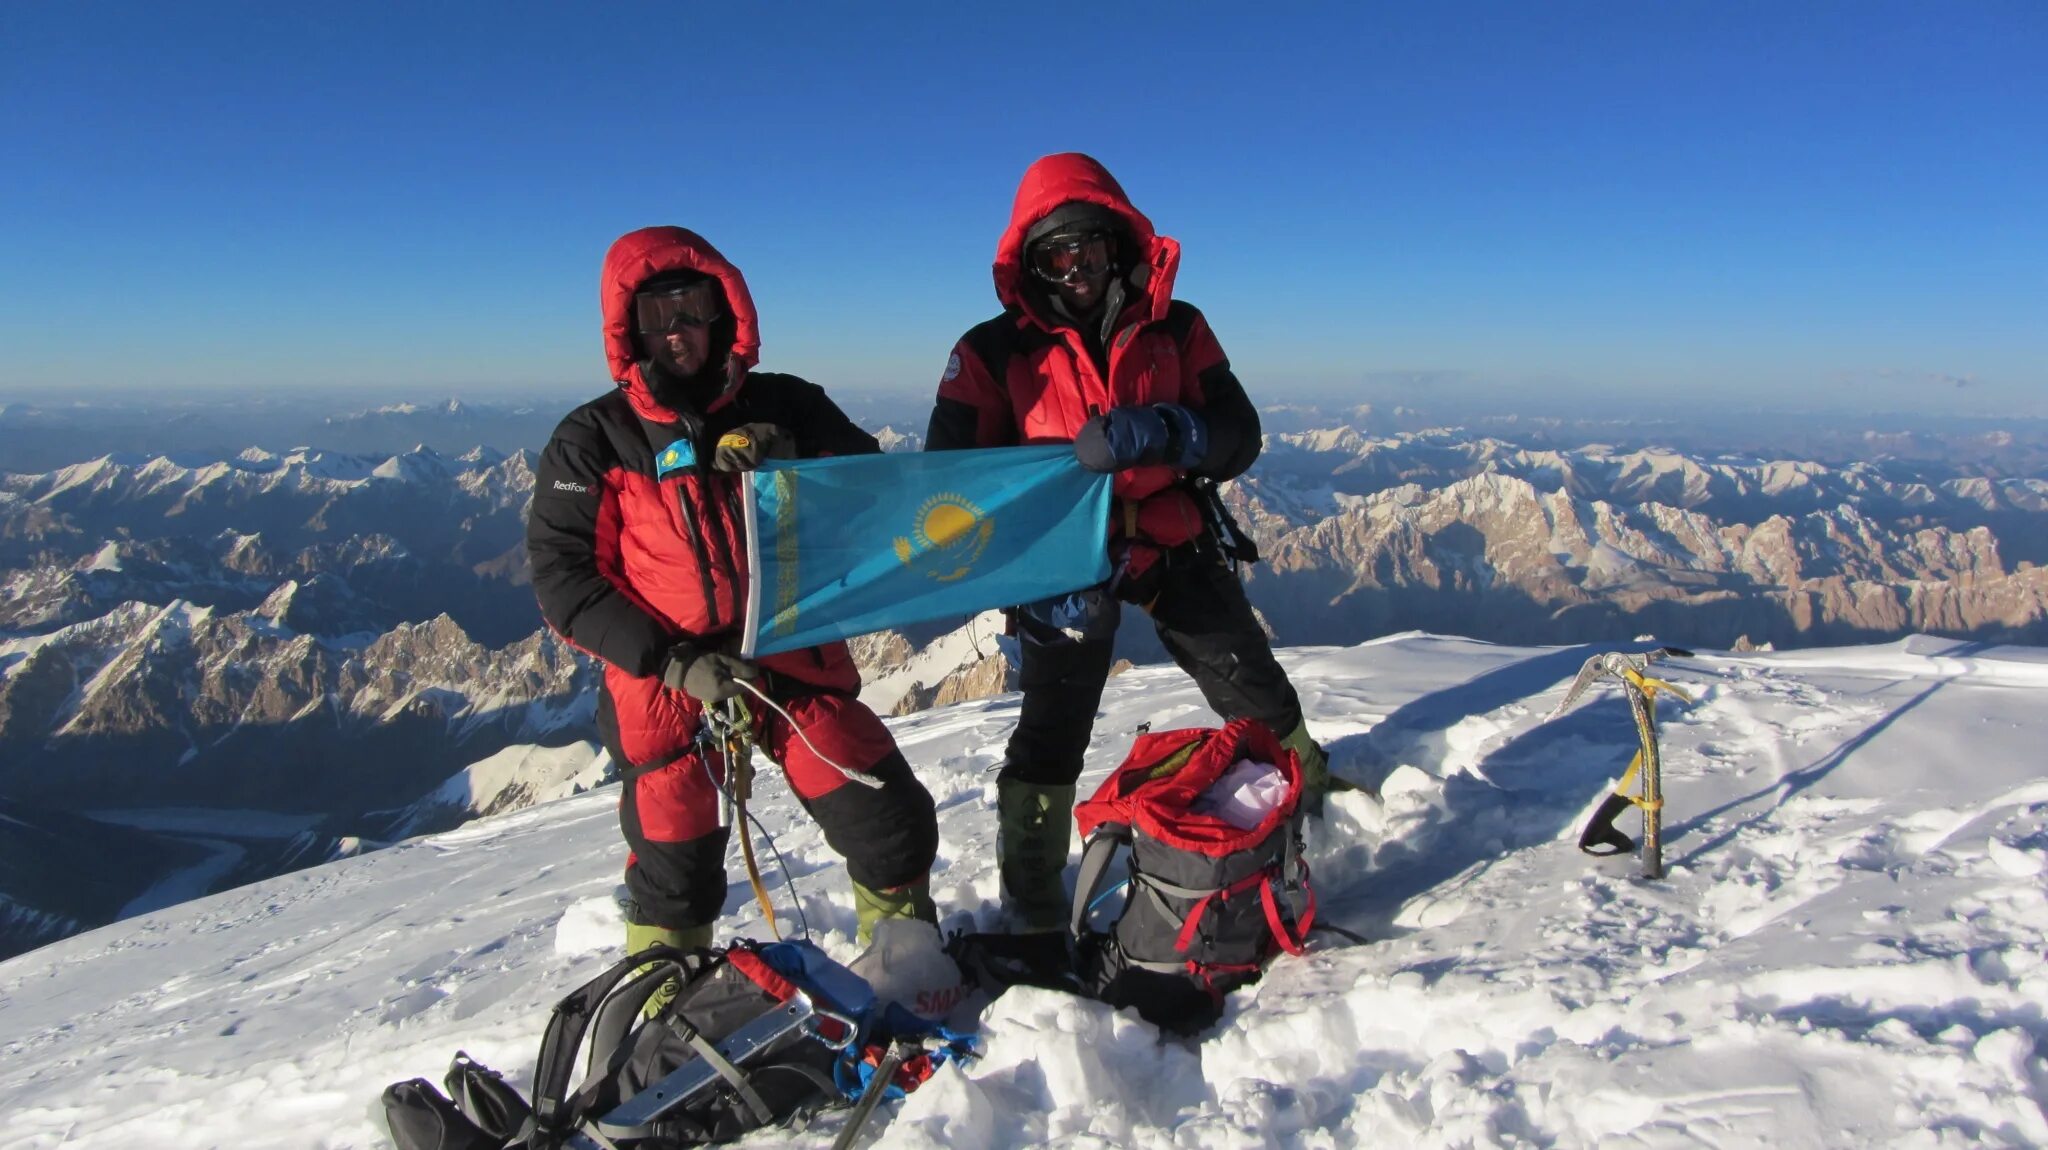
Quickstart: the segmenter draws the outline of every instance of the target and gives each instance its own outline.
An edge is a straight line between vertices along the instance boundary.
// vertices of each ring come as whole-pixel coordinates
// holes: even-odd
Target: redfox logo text
[[[557,479],[553,483],[553,488],[558,491],[563,491],[577,493],[588,493],[588,486]]]

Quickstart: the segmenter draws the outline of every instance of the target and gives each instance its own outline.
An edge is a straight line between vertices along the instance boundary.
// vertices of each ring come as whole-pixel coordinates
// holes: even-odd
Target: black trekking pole
[[[1694,700],[1674,685],[1644,674],[1649,666],[1668,657],[1691,657],[1691,652],[1672,646],[1637,655],[1610,652],[1587,659],[1563,700],[1548,718],[1554,719],[1572,705],[1590,685],[1605,677],[1620,681],[1629,704],[1640,744],[1625,773],[1585,826],[1578,844],[1583,852],[1603,857],[1632,851],[1637,844],[1612,824],[1630,805],[1642,809],[1644,822],[1642,845],[1643,875],[1652,880],[1664,878],[1661,836],[1661,811],[1663,804],[1660,750],[1655,719],[1655,698],[1662,691],[1689,705]],[[1639,770],[1643,777],[1641,797],[1628,795],[1628,786]]]

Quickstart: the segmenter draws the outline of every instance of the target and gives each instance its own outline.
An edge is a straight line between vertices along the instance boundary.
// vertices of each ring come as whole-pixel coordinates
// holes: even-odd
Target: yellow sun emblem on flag
[[[952,582],[966,576],[987,547],[994,531],[994,523],[975,504],[956,494],[942,493],[927,498],[916,510],[911,537],[896,537],[894,544],[896,555],[904,565],[921,567],[927,577],[940,582]]]

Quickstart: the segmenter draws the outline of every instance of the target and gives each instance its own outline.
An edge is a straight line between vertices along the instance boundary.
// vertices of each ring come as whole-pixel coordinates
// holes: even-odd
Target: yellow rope
[[[736,698],[732,700],[733,714],[724,748],[728,773],[727,785],[733,800],[742,843],[744,862],[751,887],[764,916],[769,932],[778,941],[781,937],[777,917],[761,877],[752,843],[746,804],[751,794],[753,771],[751,763],[752,745],[752,716],[741,699]]]

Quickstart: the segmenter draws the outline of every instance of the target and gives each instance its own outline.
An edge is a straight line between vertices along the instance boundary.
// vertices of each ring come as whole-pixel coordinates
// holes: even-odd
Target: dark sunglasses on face
[[[636,318],[640,331],[663,334],[684,326],[708,326],[723,316],[723,296],[714,281],[706,280],[683,287],[639,293],[635,296]]]
[[[1114,253],[1114,241],[1106,233],[1089,233],[1080,235],[1053,236],[1038,241],[1030,246],[1029,261],[1033,274],[1053,284],[1065,285],[1099,277],[1111,270]]]

